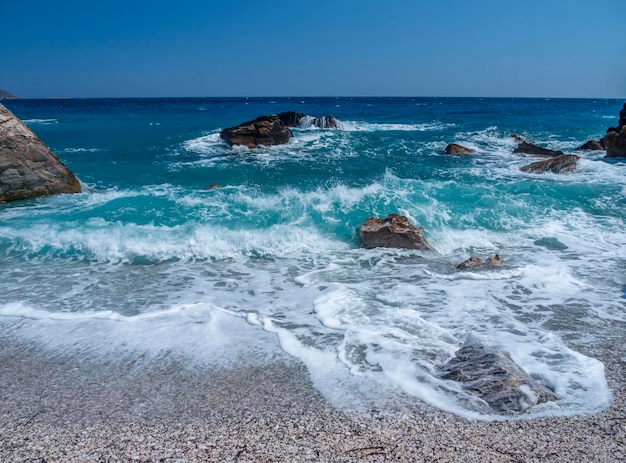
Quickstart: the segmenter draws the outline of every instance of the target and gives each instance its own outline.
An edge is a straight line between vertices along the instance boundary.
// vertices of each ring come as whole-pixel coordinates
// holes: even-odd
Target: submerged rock
[[[605,148],[604,139],[600,140],[590,140],[585,143],[574,150],[577,151],[600,151],[605,150]]]
[[[520,168],[521,171],[529,173],[536,173],[538,174],[550,172],[559,174],[560,173],[569,173],[575,171],[579,157],[575,155],[562,155],[542,161],[535,162]]]
[[[487,258],[486,260],[473,256],[462,262],[456,266],[456,269],[477,269],[490,266],[497,265],[502,265],[504,262],[498,253],[494,255],[496,256]]]
[[[424,237],[424,228],[417,228],[411,224],[407,217],[394,214],[390,214],[384,220],[376,217],[370,217],[357,229],[357,233],[362,243],[363,247],[367,248],[386,247],[411,249],[434,250]]]
[[[557,151],[541,147],[528,142],[515,135],[514,134],[514,138],[518,141],[518,146],[514,149],[513,154],[525,154],[534,156],[545,157],[550,157],[559,156],[565,154],[561,151]]]
[[[452,143],[447,145],[444,151],[444,154],[458,155],[475,153],[475,150],[463,146],[455,143]]]
[[[535,405],[557,399],[555,394],[521,369],[505,352],[489,349],[481,345],[471,344],[463,347],[456,352],[454,358],[440,368],[439,377],[461,383],[464,389],[482,399],[493,409],[500,412],[522,412]]]
[[[75,176],[30,129],[4,106],[0,104],[0,202],[4,202],[38,197],[61,193],[76,193],[81,192],[81,185]]]
[[[623,108],[620,112],[620,116],[618,126],[609,128],[604,138],[604,142],[606,146],[607,157],[626,157],[626,102]]]
[[[291,131],[277,115],[261,116],[251,121],[245,122],[237,126],[225,129],[220,132],[220,137],[232,145],[242,145],[249,148],[253,148],[259,145],[270,146],[287,143],[293,135]]]

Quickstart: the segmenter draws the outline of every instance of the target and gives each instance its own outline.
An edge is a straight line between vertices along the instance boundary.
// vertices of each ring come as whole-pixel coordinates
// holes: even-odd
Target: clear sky
[[[0,0],[2,35],[0,42],[0,88],[25,98],[48,97],[265,96],[507,96],[530,97],[626,97],[626,18],[624,0],[387,0],[298,0],[287,2],[252,0],[105,1],[28,1]]]

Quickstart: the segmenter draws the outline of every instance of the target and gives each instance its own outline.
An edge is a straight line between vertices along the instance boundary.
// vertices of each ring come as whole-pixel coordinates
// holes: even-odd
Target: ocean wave
[[[44,125],[49,124],[58,124],[58,119],[26,119],[22,121],[27,124],[40,124]]]

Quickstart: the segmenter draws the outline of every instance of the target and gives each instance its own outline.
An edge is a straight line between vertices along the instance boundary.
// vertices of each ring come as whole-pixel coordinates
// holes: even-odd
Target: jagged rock
[[[19,99],[21,98],[8,92],[2,89],[0,89],[0,100],[3,99]]]
[[[513,154],[526,154],[534,156],[543,157],[550,157],[559,156],[565,154],[561,151],[557,151],[541,147],[528,142],[516,136],[515,136],[518,143],[518,147],[514,149]]]
[[[542,161],[535,162],[520,168],[521,171],[529,173],[535,173],[539,174],[548,172],[557,173],[569,173],[575,171],[579,157],[575,155],[562,155]]]
[[[447,145],[444,151],[444,154],[457,155],[470,154],[475,153],[475,150],[463,146],[455,143],[452,143]]]
[[[325,128],[339,128],[339,122],[334,116],[327,116],[315,117],[304,114],[289,111],[278,114],[278,116],[285,125],[289,127],[293,127],[306,128],[310,127]]]
[[[66,168],[45,144],[20,120],[5,107],[0,104],[0,202],[19,200],[60,193],[74,193],[81,192],[81,187],[79,182],[72,172]]]
[[[555,394],[529,375],[522,369],[504,352],[490,349],[476,344],[471,344],[463,347],[457,351],[452,359],[440,368],[439,373],[440,378],[456,381],[462,384],[464,389],[484,400],[490,407],[499,412],[522,412],[535,405],[557,399]]]
[[[291,111],[283,112],[278,114],[279,119],[283,122],[285,126],[290,127],[299,127],[301,119],[308,117],[306,114],[298,113]]]
[[[414,249],[430,250],[434,250],[424,237],[424,228],[417,228],[409,222],[408,218],[395,214],[390,214],[384,220],[376,217],[370,217],[357,229],[357,233],[362,243],[363,247],[368,248],[384,247]]]
[[[605,150],[605,148],[604,139],[600,140],[590,140],[585,143],[579,147],[574,150],[578,151],[600,151]]]
[[[485,260],[484,259],[473,256],[462,262],[456,266],[456,269],[476,269],[496,265],[502,265],[504,262],[498,253],[494,257],[490,257]]]
[[[623,108],[620,112],[620,117],[618,126],[609,128],[604,138],[605,146],[606,144],[607,157],[626,157],[626,102]]]
[[[249,148],[253,148],[259,145],[269,146],[287,143],[293,135],[283,122],[278,115],[265,115],[231,128],[227,128],[221,131],[220,137],[232,145],[243,145]]]
[[[516,134],[511,134],[511,138],[513,138],[517,143],[521,143],[526,141],[523,138]]]

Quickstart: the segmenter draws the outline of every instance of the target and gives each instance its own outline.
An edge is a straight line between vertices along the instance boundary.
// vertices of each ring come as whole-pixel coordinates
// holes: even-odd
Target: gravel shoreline
[[[436,409],[401,395],[389,406],[362,411],[340,411],[332,407],[311,384],[305,366],[281,353],[265,364],[244,364],[233,370],[224,368],[207,370],[169,356],[147,359],[79,359],[67,353],[62,354],[6,337],[0,340],[0,462],[7,462],[293,462],[308,461],[323,462],[380,461],[425,462],[626,462],[626,343],[618,338],[610,345],[602,346],[600,358],[605,364],[607,377],[614,399],[610,408],[591,415],[491,422],[470,421]]]

